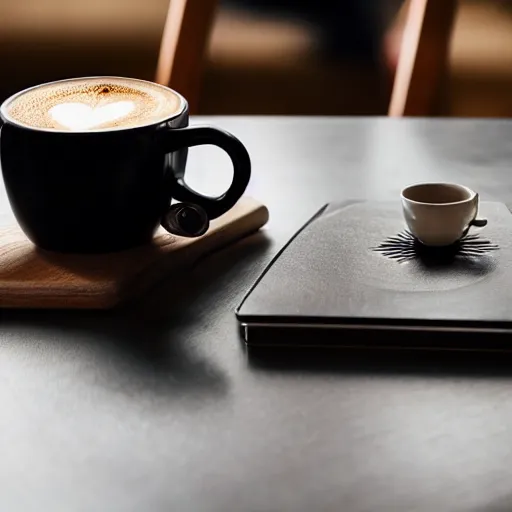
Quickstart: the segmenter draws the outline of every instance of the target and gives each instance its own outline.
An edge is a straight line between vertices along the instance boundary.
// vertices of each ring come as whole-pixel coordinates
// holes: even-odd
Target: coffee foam
[[[150,82],[119,78],[105,78],[88,78],[56,82],[40,86],[22,93],[9,102],[6,107],[6,114],[18,123],[36,128],[63,131],[78,132],[128,128],[153,124],[168,119],[182,110],[182,99],[171,90]]]

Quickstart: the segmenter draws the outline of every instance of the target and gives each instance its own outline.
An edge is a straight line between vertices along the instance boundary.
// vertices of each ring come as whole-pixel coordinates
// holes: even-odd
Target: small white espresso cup
[[[401,196],[404,218],[411,233],[422,243],[429,246],[446,246],[454,243],[466,235],[471,226],[484,227],[488,222],[484,219],[477,219],[479,200],[478,194],[467,187],[461,185],[448,183],[422,183],[409,186],[402,190]]]

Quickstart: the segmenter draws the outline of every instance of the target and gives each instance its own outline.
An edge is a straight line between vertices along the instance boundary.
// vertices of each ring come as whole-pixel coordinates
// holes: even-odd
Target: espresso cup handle
[[[162,129],[160,133],[162,149],[167,153],[173,152],[183,148],[207,144],[218,146],[228,154],[233,164],[233,180],[227,191],[219,197],[207,197],[195,191],[186,185],[183,179],[172,175],[168,177],[173,198],[187,204],[196,205],[202,209],[209,220],[215,219],[230,210],[242,196],[249,182],[251,174],[251,163],[249,155],[243,143],[229,132],[211,126],[192,126],[183,128]]]
[[[473,217],[468,224],[462,235],[463,237],[467,235],[471,227],[483,227],[487,225],[487,219],[477,218],[478,213],[479,197],[478,192],[473,199],[474,205],[474,213]]]
[[[480,218],[482,219],[476,219],[476,218],[471,221],[469,226],[479,227],[483,227],[487,225],[487,219]]]

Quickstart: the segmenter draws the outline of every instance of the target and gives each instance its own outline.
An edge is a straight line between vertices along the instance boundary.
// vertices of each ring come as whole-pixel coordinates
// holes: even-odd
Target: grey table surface
[[[50,510],[54,512],[99,511],[380,511],[512,511],[512,362],[455,359],[447,362],[427,355],[408,360],[393,356],[377,359],[288,352],[262,355],[248,352],[240,338],[233,310],[274,253],[325,202],[348,199],[397,199],[402,185],[423,180],[451,180],[476,188],[484,200],[512,201],[512,123],[493,120],[412,120],[329,118],[221,118],[196,118],[192,122],[216,124],[234,132],[245,142],[252,156],[254,173],[248,193],[269,205],[271,220],[263,232],[215,255],[191,274],[185,288],[175,289],[172,282],[164,282],[149,296],[114,313],[0,311],[0,510],[8,512]],[[206,192],[218,192],[229,182],[228,160],[219,149],[192,148],[187,180]],[[12,222],[5,193],[0,186],[0,223]]]

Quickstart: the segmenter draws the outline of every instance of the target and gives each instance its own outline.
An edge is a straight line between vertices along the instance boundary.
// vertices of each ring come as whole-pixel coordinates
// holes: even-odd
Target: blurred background
[[[391,89],[404,23],[404,2],[400,0],[350,0],[301,2],[289,0],[220,0],[208,40],[197,114],[383,115],[387,113]],[[154,79],[169,0],[0,0],[0,100],[23,88],[43,82],[75,76],[112,75]],[[453,116],[509,117],[512,113],[512,2],[500,0],[460,0],[450,48],[446,103],[442,115]]]

